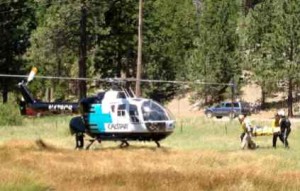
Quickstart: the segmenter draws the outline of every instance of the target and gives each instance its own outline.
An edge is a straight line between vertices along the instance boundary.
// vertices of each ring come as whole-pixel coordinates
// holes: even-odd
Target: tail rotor
[[[35,67],[33,67],[30,72],[27,79],[27,84],[34,79],[34,75],[35,76],[37,72],[37,68]]]

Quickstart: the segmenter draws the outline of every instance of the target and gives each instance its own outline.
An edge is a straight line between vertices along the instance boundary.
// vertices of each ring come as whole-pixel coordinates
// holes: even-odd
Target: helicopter
[[[103,141],[121,141],[120,147],[125,147],[129,146],[128,141],[154,141],[159,148],[160,146],[159,140],[160,141],[170,135],[175,130],[175,121],[171,112],[158,103],[153,100],[144,98],[136,97],[132,91],[130,92],[123,88],[119,89],[109,89],[111,90],[101,92],[94,96],[81,99],[79,105],[81,116],[73,117],[71,120],[69,125],[71,134],[75,135],[76,149],[83,149],[84,147],[84,136],[90,136],[89,143],[85,148],[85,149],[89,149],[94,142],[96,141],[100,143]]]
[[[34,98],[27,87],[29,82],[33,80],[34,77],[37,72],[37,68],[33,67],[29,75],[28,76],[27,80],[24,80],[18,83],[18,87],[21,93],[23,98],[19,102],[20,111],[21,115],[32,116],[50,115],[55,114],[77,114],[78,112],[78,103],[76,102],[46,102],[40,101]]]
[[[175,128],[175,120],[170,111],[154,100],[135,96],[133,92],[123,88],[115,88],[116,86],[107,91],[103,91],[93,96],[81,99],[78,103],[64,103],[56,102],[52,103],[42,102],[35,100],[28,90],[27,85],[35,76],[37,69],[33,67],[26,81],[22,81],[18,85],[25,100],[23,102],[27,107],[24,113],[28,115],[35,115],[43,112],[56,114],[68,110],[75,114],[78,110],[81,115],[71,118],[69,125],[69,129],[72,135],[75,135],[75,149],[89,149],[95,141],[100,143],[103,141],[121,141],[120,147],[125,147],[129,146],[128,141],[154,141],[159,148],[160,146],[159,141],[163,140],[174,132]],[[234,89],[235,83],[223,83],[205,82],[197,80],[195,81],[177,81],[145,79],[141,79],[138,81],[149,83],[164,83],[184,85],[187,87],[192,84],[205,85],[218,85],[227,86]],[[49,76],[37,76],[37,78],[52,79],[75,80],[89,80],[107,82],[136,82],[137,80],[133,78],[108,78],[104,79],[84,78],[57,77]],[[4,74],[0,74],[0,77],[13,77],[17,78],[26,76],[20,75]],[[88,135],[89,144],[85,147],[84,142]],[[51,107],[55,104],[58,107]]]
[[[34,99],[27,87],[29,82],[32,81],[38,69],[33,67],[26,81],[21,81],[18,86],[23,96],[24,100],[20,102],[20,110],[23,115],[44,115],[49,114],[76,113],[80,112],[80,116],[73,117],[70,121],[69,126],[71,134],[75,135],[76,149],[83,149],[84,147],[84,136],[90,136],[89,142],[85,149],[89,149],[94,142],[111,141],[121,141],[120,147],[125,147],[129,146],[128,141],[154,141],[159,148],[160,146],[160,141],[170,135],[175,130],[175,121],[173,116],[170,111],[154,100],[143,98],[137,98],[134,93],[123,88],[115,85],[109,90],[100,92],[97,95],[81,99],[78,103],[42,102]],[[119,82],[125,79],[104,79],[104,81],[113,84]],[[132,81],[132,79],[127,79],[127,81]]]
[[[69,111],[79,111],[81,115],[71,118],[69,125],[69,129],[72,135],[75,135],[75,149],[89,149],[96,141],[100,143],[103,141],[121,141],[120,147],[128,147],[129,145],[128,141],[154,141],[159,148],[160,146],[159,141],[163,140],[174,132],[175,128],[175,120],[170,111],[154,100],[135,96],[133,92],[121,87],[116,88],[116,86],[106,91],[103,91],[93,96],[81,99],[78,103],[54,103],[40,102],[34,99],[27,89],[27,85],[34,77],[37,71],[38,70],[33,68],[28,77],[26,82],[23,81],[18,84],[26,103],[35,113],[42,112],[54,112],[50,109],[51,104],[61,104],[62,106],[58,110],[54,110],[56,114],[58,111],[67,110],[67,105],[70,105]],[[217,84],[215,83],[207,83],[199,81],[192,82],[157,80],[148,80],[142,79],[141,82],[158,83],[187,84]],[[128,82],[137,81],[134,79],[125,79],[111,78],[109,79],[98,79],[98,81],[113,82],[127,81]],[[85,148],[85,136],[89,142]],[[221,85],[233,86],[233,84],[224,84]],[[83,81],[88,79],[79,79]]]

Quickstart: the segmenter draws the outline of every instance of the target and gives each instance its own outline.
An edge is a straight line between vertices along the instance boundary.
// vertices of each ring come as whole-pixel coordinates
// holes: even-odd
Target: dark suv
[[[232,118],[233,118],[239,115],[240,114],[245,114],[249,115],[250,113],[250,106],[248,103],[244,102],[222,102],[218,104],[209,108],[205,109],[205,114],[206,116],[212,118],[210,117],[216,116],[217,118],[221,118],[224,116],[228,116]]]

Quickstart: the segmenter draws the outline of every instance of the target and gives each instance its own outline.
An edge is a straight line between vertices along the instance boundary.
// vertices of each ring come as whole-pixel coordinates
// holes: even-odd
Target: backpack
[[[281,130],[290,129],[291,125],[291,123],[289,119],[285,118],[283,118],[280,124],[280,126]]]

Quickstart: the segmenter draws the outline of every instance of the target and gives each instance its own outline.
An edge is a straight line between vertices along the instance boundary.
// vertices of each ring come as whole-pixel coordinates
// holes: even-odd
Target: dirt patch
[[[192,104],[190,100],[190,94],[187,94],[183,97],[174,99],[165,106],[171,111],[171,112],[174,116],[179,118],[184,117],[205,116],[204,115],[203,109],[201,109],[199,110],[197,106],[196,108],[195,104]]]
[[[61,150],[41,139],[38,139],[34,141],[20,140],[12,140],[8,141],[1,145],[0,144],[0,148],[1,148],[5,150],[9,150],[14,151],[12,150],[30,151],[38,151],[43,150],[52,151],[56,151]]]
[[[243,100],[247,102],[254,103],[260,99],[261,97],[261,90],[260,86],[256,85],[258,84],[251,83],[246,85],[241,88],[241,100]]]
[[[166,106],[176,118],[187,117],[198,117],[205,116],[204,111],[205,107],[200,108],[195,104],[191,103],[190,98],[190,92],[183,97],[174,99],[167,104]],[[253,104],[260,101],[261,95],[261,87],[254,83],[250,83],[241,88],[241,94],[239,98],[239,99],[250,103]],[[251,117],[252,117],[259,120],[269,119],[273,119],[274,115],[278,109],[278,107],[271,109],[269,109],[264,111],[262,110],[256,113],[253,113]],[[283,93],[278,93],[267,99],[266,101],[271,103],[274,102],[282,102],[283,97],[284,99]],[[282,108],[286,110],[287,113],[287,110],[283,105],[279,108]]]

